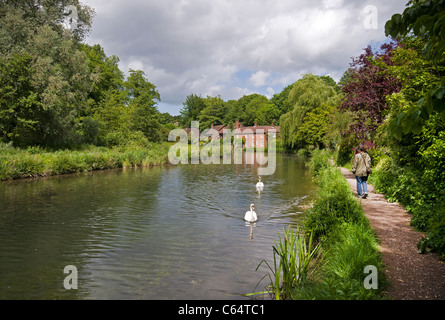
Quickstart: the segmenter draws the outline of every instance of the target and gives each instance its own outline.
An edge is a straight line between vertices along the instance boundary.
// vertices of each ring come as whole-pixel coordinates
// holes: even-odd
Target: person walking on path
[[[367,191],[367,182],[368,176],[371,172],[371,158],[362,145],[358,146],[358,151],[354,156],[352,168],[352,173],[356,176],[357,184],[357,193],[359,198],[367,199],[366,198],[368,194]]]

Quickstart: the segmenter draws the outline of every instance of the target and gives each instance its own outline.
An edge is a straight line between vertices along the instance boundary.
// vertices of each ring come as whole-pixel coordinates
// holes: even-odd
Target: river
[[[273,175],[262,177],[265,187],[261,193],[254,188],[257,181],[256,165],[171,165],[146,169],[110,170],[81,174],[5,182],[0,182],[0,299],[218,299],[247,299],[242,295],[254,291],[262,290],[267,283],[267,278],[258,283],[269,270],[264,263],[256,272],[257,265],[264,259],[273,263],[272,247],[283,227],[299,225],[302,217],[302,206],[306,204],[315,190],[310,173],[303,159],[294,156],[277,154],[277,169]],[[65,278],[75,276],[64,272],[65,266],[74,266],[77,271],[77,289],[67,290],[64,285]],[[259,219],[252,228],[242,220],[252,202]]]

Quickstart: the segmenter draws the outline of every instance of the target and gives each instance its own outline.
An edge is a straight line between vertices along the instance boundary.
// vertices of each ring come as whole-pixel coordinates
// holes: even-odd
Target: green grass
[[[377,238],[368,221],[358,200],[354,195],[349,185],[339,169],[333,167],[331,163],[332,152],[315,150],[309,164],[319,189],[313,207],[307,210],[302,229],[296,234],[286,233],[273,248],[274,254],[274,261],[272,267],[267,261],[260,262],[267,264],[270,270],[269,275],[270,283],[266,290],[276,299],[297,300],[364,300],[385,299],[383,291],[387,284]],[[369,273],[364,272],[367,266],[374,266],[377,270],[377,289],[366,289],[365,282]],[[309,240],[299,234],[311,234]],[[305,249],[299,249],[302,243],[308,244]],[[295,266],[305,266],[302,270]]]
[[[273,268],[265,259],[258,265],[257,270],[264,263],[267,265],[270,271],[265,277],[269,277],[270,283],[266,287],[266,291],[258,292],[247,295],[260,295],[268,294],[273,298],[277,300],[289,300],[292,296],[293,292],[301,283],[305,282],[313,276],[319,263],[319,253],[320,245],[313,245],[313,239],[312,235],[307,236],[299,229],[295,230],[290,228],[284,230],[283,238],[279,234],[279,242],[273,246],[274,259]]]
[[[383,290],[387,284],[377,238],[368,221],[358,200],[354,195],[348,183],[339,170],[330,164],[328,152],[315,150],[310,165],[314,170],[319,189],[318,195],[312,208],[308,210],[304,223],[304,229],[313,233],[316,238],[320,243],[323,254],[323,261],[316,280],[307,281],[296,288],[293,294],[293,299],[365,300],[372,299],[384,299]],[[366,289],[364,283],[365,279],[368,274],[364,272],[367,266],[375,266],[378,271],[378,289]]]
[[[26,149],[15,148],[8,144],[0,144],[0,180],[5,180],[26,178],[33,177],[42,177],[46,176],[118,168],[124,168],[160,165],[167,163],[168,159],[168,151],[171,145],[167,143],[159,144],[152,143],[149,147],[144,148],[135,146],[110,148],[91,146],[86,146],[73,150],[68,149],[60,150],[48,150],[38,147],[30,147]]]

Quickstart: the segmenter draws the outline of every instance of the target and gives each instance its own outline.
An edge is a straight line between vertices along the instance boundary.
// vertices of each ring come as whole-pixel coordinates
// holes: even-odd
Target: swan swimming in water
[[[248,222],[256,222],[257,220],[257,215],[255,211],[254,210],[254,204],[251,204],[250,207],[250,211],[247,211],[244,217],[244,219]]]
[[[261,177],[258,177],[258,183],[256,185],[257,188],[261,188],[264,187],[263,181],[262,183],[261,181]]]

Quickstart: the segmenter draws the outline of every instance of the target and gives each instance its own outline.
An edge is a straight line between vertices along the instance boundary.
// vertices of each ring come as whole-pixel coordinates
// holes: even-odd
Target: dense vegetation
[[[304,222],[304,229],[312,234],[316,241],[320,241],[323,254],[323,258],[317,274],[295,288],[293,297],[297,299],[345,299],[349,300],[376,299],[382,299],[386,281],[384,270],[379,250],[378,241],[365,216],[361,206],[341,172],[330,163],[332,152],[315,150],[310,163],[313,173],[320,188],[313,206],[309,211]],[[365,288],[364,282],[367,275],[364,271],[367,266],[375,266],[378,272],[377,289],[369,290]]]
[[[267,275],[270,280],[265,291],[252,293],[248,295],[255,295],[269,293],[274,299],[319,300],[358,300],[385,299],[384,290],[387,284],[377,238],[365,216],[359,201],[354,195],[348,183],[339,169],[333,166],[331,159],[333,155],[332,151],[316,149],[313,153],[309,163],[316,182],[319,186],[313,207],[309,209],[304,219],[302,228],[294,231],[285,229],[283,235],[273,247],[274,258],[273,263],[264,260],[260,264],[266,263],[270,271]],[[370,265],[375,268],[376,278],[369,282],[367,271]],[[372,282],[372,289],[366,286]]]
[[[81,42],[91,28],[93,10],[76,0],[68,1],[44,0],[38,1],[0,1],[0,139],[21,147],[40,145],[50,147],[69,147],[85,144],[90,144],[110,147],[124,144],[129,141],[137,142],[141,145],[160,141],[163,128],[171,128],[174,118],[168,114],[160,114],[156,105],[160,98],[155,86],[148,81],[142,70],[130,70],[127,79],[118,66],[119,59],[115,56],[108,57],[100,45],[91,46]],[[65,9],[68,4],[73,5],[77,8],[77,25],[75,29],[66,28],[64,23],[67,18]]]
[[[337,165],[344,165],[351,161],[353,148],[362,143],[368,147],[375,169],[370,181],[391,200],[401,202],[413,216],[412,223],[418,229],[427,232],[428,236],[423,242],[427,248],[445,254],[445,0],[410,0],[405,11],[392,17],[386,24],[386,33],[393,40],[377,49],[365,48],[363,54],[353,60],[338,84],[330,77],[307,74],[270,99],[260,94],[246,95],[237,100],[224,101],[221,97],[202,97],[197,93],[188,94],[178,117],[159,112],[157,104],[162,98],[142,70],[129,70],[127,77],[118,67],[119,57],[106,55],[101,45],[88,45],[83,42],[92,26],[93,10],[77,0],[0,1],[0,179],[91,170],[98,168],[126,166],[125,158],[130,164],[133,150],[140,152],[137,163],[150,163],[148,150],[158,150],[157,162],[166,155],[161,143],[178,122],[180,126],[189,125],[191,120],[199,120],[201,128],[208,128],[213,123],[231,125],[237,120],[246,125],[281,125],[281,144],[289,151],[321,149],[332,149]],[[343,221],[333,229],[343,228],[341,223],[357,218],[355,204],[346,200],[337,202],[336,214],[314,215],[312,226],[319,237],[330,233],[334,221]],[[67,4],[76,6],[78,14],[76,29],[65,28]],[[338,198],[335,192],[345,192],[340,186],[316,205],[315,211]],[[71,169],[63,168],[71,162]]]

